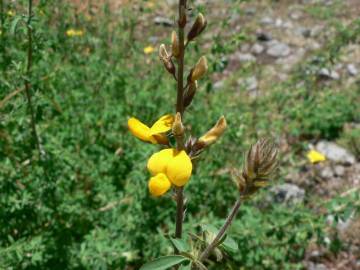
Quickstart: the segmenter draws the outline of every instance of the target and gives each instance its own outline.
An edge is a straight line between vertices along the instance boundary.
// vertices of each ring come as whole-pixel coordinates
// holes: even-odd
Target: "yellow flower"
[[[143,141],[148,142],[155,144],[167,144],[168,140],[165,133],[171,130],[174,119],[173,115],[168,114],[163,116],[159,119],[150,127],[147,126],[137,119],[133,117],[128,120],[128,127],[130,132],[136,137]]]
[[[146,46],[148,47],[145,47],[143,51],[144,51],[145,54],[149,54],[153,52],[154,52],[155,48],[151,46]]]
[[[79,36],[83,36],[84,32],[83,30],[69,29],[66,31],[66,35],[70,37]]]
[[[149,171],[153,176],[149,182],[149,189],[151,194],[155,196],[159,196],[163,194],[170,189],[171,185],[172,184],[179,187],[184,186],[189,180],[191,176],[192,170],[192,163],[190,158],[184,150],[180,151],[174,149],[168,148],[160,151],[152,155],[148,161],[147,167]]]
[[[319,152],[314,150],[310,150],[307,154],[307,156],[308,160],[312,163],[316,163],[318,162],[325,161],[326,159],[326,158],[323,154]]]
[[[7,13],[7,15],[11,17],[15,16],[15,11],[11,10],[10,9]]]

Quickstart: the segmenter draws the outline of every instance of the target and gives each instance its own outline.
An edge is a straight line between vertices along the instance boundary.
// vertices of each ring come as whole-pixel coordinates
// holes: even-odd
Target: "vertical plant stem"
[[[28,43],[27,54],[27,59],[26,76],[24,81],[25,91],[26,99],[27,97],[28,108],[30,115],[30,123],[34,141],[41,157],[41,148],[36,126],[34,110],[32,101],[31,90],[31,82],[30,84],[31,79],[32,67],[33,55],[32,32],[31,19],[32,21],[32,9],[33,5],[32,0],[28,0],[28,9],[27,32]]]
[[[241,205],[241,198],[238,198],[234,205],[225,222],[214,239],[213,240],[200,255],[199,260],[201,262],[208,258],[208,257],[213,250],[219,243],[219,242],[222,238],[231,224],[233,220],[237,214],[239,209]]]
[[[179,50],[178,64],[177,83],[177,94],[176,111],[183,115],[184,109],[184,100],[183,102],[184,87],[183,83],[184,77],[184,26],[181,22],[182,18],[186,15],[184,14],[186,6],[186,0],[179,0],[178,13],[179,20],[178,25]],[[177,206],[176,215],[176,221],[175,238],[182,238],[182,226],[184,218],[184,196],[183,187],[176,187],[176,202]],[[184,137],[177,139],[177,149],[181,151],[184,147]]]

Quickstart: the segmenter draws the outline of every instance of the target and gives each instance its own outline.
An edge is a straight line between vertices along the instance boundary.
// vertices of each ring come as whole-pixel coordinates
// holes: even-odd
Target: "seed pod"
[[[219,119],[213,128],[212,128],[201,137],[200,138],[197,143],[197,144],[203,148],[212,144],[216,142],[224,132],[227,126],[226,120],[224,116],[223,116],[219,118]]]
[[[188,89],[184,96],[184,104],[185,108],[189,106],[191,103],[198,87],[198,85],[197,81],[193,81],[195,82],[190,82]]]
[[[180,54],[179,43],[176,32],[174,31],[173,31],[171,36],[172,50],[172,55],[177,58],[179,55]]]
[[[199,13],[187,36],[188,41],[190,41],[194,39],[195,38],[200,35],[205,28],[207,24],[207,22],[203,14]]]
[[[185,131],[183,124],[182,125],[181,114],[178,112],[177,111],[175,118],[172,128],[172,132],[175,137],[180,137],[184,135],[184,129]]]
[[[193,82],[199,79],[206,73],[208,69],[207,60],[205,56],[202,56],[198,61],[194,68],[192,69],[189,78],[190,76],[190,81]]]
[[[166,69],[170,74],[175,75],[175,66],[172,61],[168,53],[164,44],[161,44],[159,48],[159,56],[164,65]]]
[[[269,177],[277,167],[277,157],[278,151],[274,144],[270,140],[266,139],[261,139],[250,147],[246,156],[245,163],[241,174],[236,176],[240,193],[244,196],[248,196],[253,194],[263,187],[267,185],[269,180]]]

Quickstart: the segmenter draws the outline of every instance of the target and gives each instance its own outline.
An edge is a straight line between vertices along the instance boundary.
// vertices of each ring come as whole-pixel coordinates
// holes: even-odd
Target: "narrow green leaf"
[[[16,16],[13,20],[11,24],[10,30],[10,34],[13,35],[17,32],[16,31],[18,24],[22,18],[21,16]]]
[[[185,252],[189,250],[189,246],[188,245],[184,240],[176,238],[169,238],[170,240],[177,250],[181,252]]]
[[[179,268],[179,270],[191,270],[191,264],[187,264],[189,265],[181,265]]]
[[[172,255],[168,256],[160,257],[152,261],[147,263],[140,268],[140,270],[164,270],[176,265],[182,262],[189,260],[188,258],[182,256],[176,255]]]

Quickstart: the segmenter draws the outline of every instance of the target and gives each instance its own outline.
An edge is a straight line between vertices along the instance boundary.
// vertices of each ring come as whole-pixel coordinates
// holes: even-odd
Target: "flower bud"
[[[164,44],[161,44],[159,48],[159,56],[164,65],[166,69],[170,74],[175,75],[175,66],[170,58],[168,53]]]
[[[199,79],[206,73],[208,68],[206,56],[202,56],[199,60],[195,66],[192,70],[190,76],[190,81],[193,82]]]
[[[172,55],[177,58],[179,55],[180,54],[179,43],[176,32],[174,31],[173,31],[171,36],[172,50]]]
[[[179,27],[184,28],[187,22],[186,13],[186,9],[184,5],[181,5],[180,8],[180,15],[178,23]]]
[[[245,164],[241,173],[235,176],[237,181],[240,193],[244,196],[248,196],[253,194],[257,191],[262,187],[267,185],[271,174],[277,167],[277,157],[278,151],[274,144],[269,140],[265,139],[261,139],[253,145],[250,148],[246,156]]]
[[[213,128],[212,128],[198,140],[197,144],[201,145],[203,147],[208,146],[216,142],[224,132],[227,126],[226,120],[224,116],[222,116],[217,122]]]
[[[190,41],[192,40],[196,37],[201,34],[201,33],[205,28],[207,24],[207,22],[203,14],[199,13],[187,36],[188,41]]]
[[[178,112],[177,111],[175,118],[172,128],[172,132],[175,137],[179,137],[184,135],[184,127],[181,120],[181,114]]]
[[[191,103],[198,87],[198,84],[196,80],[193,82],[191,81],[189,85],[188,89],[184,96],[184,104],[185,108],[188,107]]]

